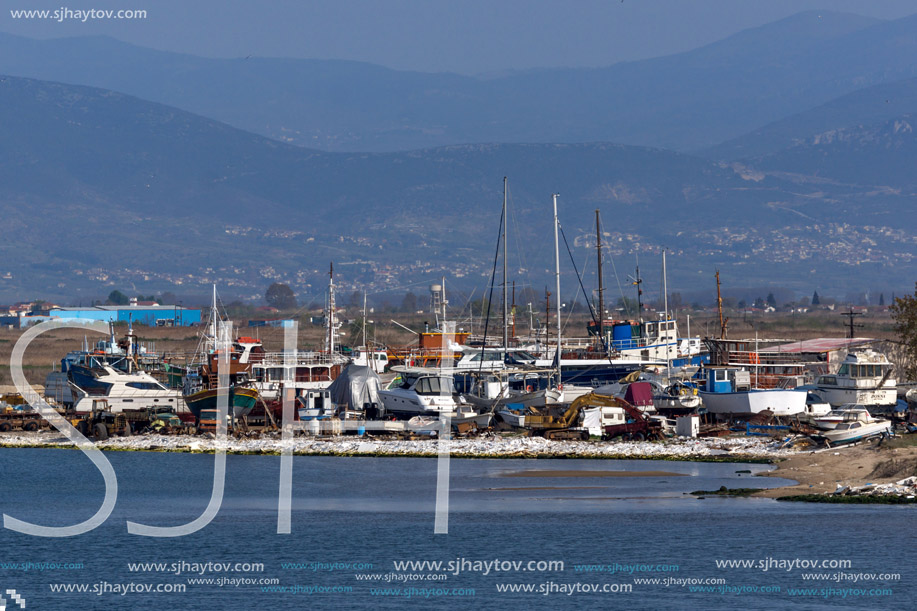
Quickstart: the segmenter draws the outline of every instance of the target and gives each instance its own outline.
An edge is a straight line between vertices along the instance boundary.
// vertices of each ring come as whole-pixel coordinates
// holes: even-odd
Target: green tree
[[[405,295],[402,301],[401,308],[402,311],[408,312],[412,313],[418,310],[418,298],[414,293],[409,291]]]
[[[907,363],[905,375],[909,380],[917,380],[917,283],[915,283],[915,291],[913,296],[896,297],[889,309],[895,322],[895,330],[905,348],[905,353],[907,357]]]
[[[817,291],[814,291],[811,303],[814,307],[820,305],[820,299],[818,294]]]
[[[777,304],[776,300],[773,293],[771,293],[773,292],[769,293],[766,300],[766,304],[769,306],[776,308]]]
[[[115,305],[127,305],[129,302],[129,297],[125,294],[118,290],[113,290],[109,295],[107,299],[108,302]]]
[[[635,317],[639,316],[638,307],[638,303],[636,299],[623,296],[616,301],[616,309],[623,310],[624,316],[631,316]]]
[[[265,294],[265,301],[271,306],[281,310],[295,309],[298,305],[294,294],[291,288],[286,284],[274,282],[267,290]]]

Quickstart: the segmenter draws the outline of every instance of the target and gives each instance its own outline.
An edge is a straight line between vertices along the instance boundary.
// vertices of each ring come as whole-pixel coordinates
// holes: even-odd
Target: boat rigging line
[[[487,312],[485,320],[483,339],[481,349],[481,358],[479,362],[479,373],[483,367],[487,336],[489,325],[491,307],[495,281],[497,265],[501,243],[504,236],[505,212],[505,208],[501,211],[500,224],[490,284],[490,289],[487,301]],[[508,347],[504,346],[504,350]]]

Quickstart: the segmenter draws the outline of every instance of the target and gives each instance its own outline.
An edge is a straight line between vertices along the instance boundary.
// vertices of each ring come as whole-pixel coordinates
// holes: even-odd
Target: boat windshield
[[[422,377],[416,383],[414,389],[418,394],[425,395],[437,395],[446,394],[450,395],[454,392],[451,378],[441,377]]]
[[[474,362],[485,361],[502,361],[504,357],[502,352],[490,351],[476,352],[470,360]]]
[[[130,388],[144,390],[159,390],[163,391],[167,390],[166,388],[157,382],[149,381],[143,382],[129,382],[125,385]]]

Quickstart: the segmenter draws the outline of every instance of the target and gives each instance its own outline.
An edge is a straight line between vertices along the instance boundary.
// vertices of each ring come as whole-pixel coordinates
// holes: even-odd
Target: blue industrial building
[[[189,326],[199,324],[201,320],[201,310],[184,308],[180,306],[164,305],[126,305],[119,306],[69,307],[51,309],[49,313],[52,319],[69,319],[90,320],[106,322],[132,322],[149,326]]]

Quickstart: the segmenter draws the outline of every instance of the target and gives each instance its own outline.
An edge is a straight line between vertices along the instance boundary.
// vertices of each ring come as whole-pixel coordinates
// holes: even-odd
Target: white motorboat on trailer
[[[846,404],[823,415],[812,420],[813,424],[818,428],[822,430],[834,430],[840,423],[857,421],[866,422],[871,420],[872,416],[864,406],[855,404]]]
[[[883,419],[874,419],[866,413],[867,419],[857,419],[838,423],[834,429],[822,432],[820,435],[830,444],[849,443],[875,437],[892,435],[892,425],[890,421]]]

